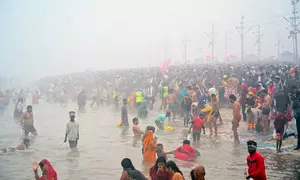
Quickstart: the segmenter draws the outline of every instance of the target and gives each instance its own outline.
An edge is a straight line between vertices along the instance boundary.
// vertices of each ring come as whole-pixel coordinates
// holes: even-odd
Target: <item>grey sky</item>
[[[174,61],[183,61],[183,48],[182,39],[187,35],[191,42],[188,46],[188,59],[198,56],[210,55],[209,40],[203,32],[209,32],[213,22],[217,33],[216,55],[220,60],[225,56],[224,49],[224,34],[226,30],[230,37],[228,53],[240,56],[240,43],[239,36],[234,26],[239,25],[241,14],[244,13],[246,25],[260,24],[265,35],[262,39],[262,56],[276,56],[277,52],[275,45],[277,41],[279,31],[284,50],[292,50],[291,41],[287,39],[288,33],[285,28],[289,26],[280,16],[290,16],[292,7],[289,0],[150,0],[25,0],[2,0],[0,4],[0,42],[1,75],[12,76],[21,76],[28,78],[67,73],[77,71],[83,71],[88,68],[99,69],[122,68],[148,66],[151,59],[151,65],[161,65],[165,57],[165,46],[168,54]],[[252,53],[256,54],[255,39],[251,31],[246,38],[245,53]]]

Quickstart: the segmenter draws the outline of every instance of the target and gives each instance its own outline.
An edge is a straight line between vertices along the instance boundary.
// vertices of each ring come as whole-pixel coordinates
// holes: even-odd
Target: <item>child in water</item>
[[[140,138],[144,132],[139,128],[141,127],[138,127],[139,122],[138,118],[133,118],[133,124],[132,129],[135,137],[139,137]]]
[[[190,133],[192,128],[193,130],[193,140],[195,143],[196,139],[198,141],[200,141],[201,129],[205,128],[204,127],[204,123],[203,118],[204,120],[204,114],[202,113],[200,113],[198,117],[193,118],[193,119],[192,123],[188,132]]]
[[[160,130],[164,130],[164,122],[167,117],[170,117],[171,113],[170,115],[170,112],[165,113],[167,114],[162,114],[158,116],[155,120],[155,123]]]
[[[157,156],[157,158],[162,157],[164,157],[167,161],[167,155],[169,154],[173,154],[173,151],[169,152],[165,152],[163,146],[163,144],[157,144],[156,150]]]

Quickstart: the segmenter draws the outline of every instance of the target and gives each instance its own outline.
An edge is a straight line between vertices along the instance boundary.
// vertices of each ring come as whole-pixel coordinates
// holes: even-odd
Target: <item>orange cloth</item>
[[[268,86],[268,94],[272,96],[273,95],[275,90],[275,86]]]
[[[150,130],[146,132],[146,134],[145,138],[143,142],[144,148],[144,161],[147,165],[151,165],[151,166],[155,164],[156,160],[155,141],[154,142],[153,132],[154,131]]]
[[[184,180],[182,175],[179,173],[177,172],[173,175],[172,180]]]

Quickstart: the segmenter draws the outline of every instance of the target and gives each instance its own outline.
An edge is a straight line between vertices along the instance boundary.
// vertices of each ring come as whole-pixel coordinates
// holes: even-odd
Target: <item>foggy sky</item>
[[[217,35],[215,51],[217,59],[222,59],[225,55],[224,35],[226,30],[231,40],[228,43],[228,53],[240,57],[240,37],[234,26],[239,24],[242,13],[245,17],[246,26],[260,24],[264,35],[262,39],[262,57],[277,56],[277,50],[275,46],[279,37],[282,43],[282,50],[292,51],[292,41],[287,39],[288,33],[286,29],[290,25],[280,17],[285,16],[290,17],[292,10],[292,6],[289,0],[148,0],[10,0],[2,0],[0,4],[0,59],[1,63],[0,70],[2,76],[20,76],[26,79],[86,70],[88,68],[100,70],[119,68],[141,67],[150,65],[161,65],[165,58],[165,48],[168,56],[174,61],[183,61],[183,45],[182,40],[187,36],[191,41],[188,45],[187,56],[190,60],[197,56],[203,56],[211,53],[211,49],[208,45],[209,40],[204,32],[210,32],[214,22]],[[256,54],[255,38],[252,32],[256,30],[254,26],[245,39],[245,54],[251,53]]]

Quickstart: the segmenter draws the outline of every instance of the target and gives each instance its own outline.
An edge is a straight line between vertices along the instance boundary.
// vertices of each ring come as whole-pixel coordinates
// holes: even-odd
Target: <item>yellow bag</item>
[[[173,128],[175,127],[170,126],[164,126],[164,130],[170,131],[175,129]]]

